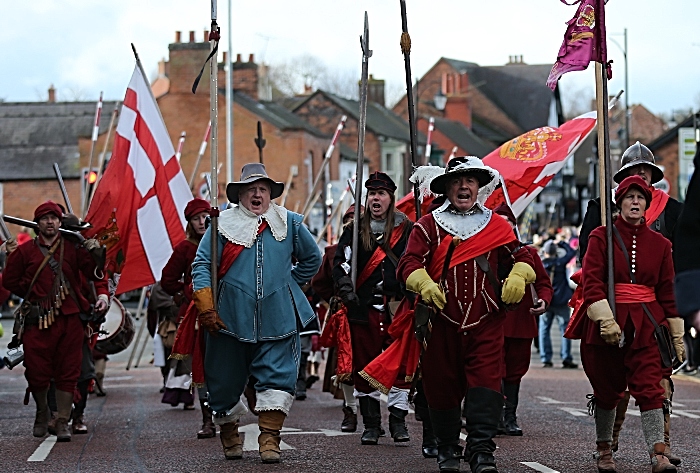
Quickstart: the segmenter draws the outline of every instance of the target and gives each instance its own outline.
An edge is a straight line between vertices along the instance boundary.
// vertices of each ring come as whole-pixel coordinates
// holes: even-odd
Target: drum
[[[126,349],[133,340],[135,332],[134,323],[131,315],[116,298],[112,298],[110,307],[105,317],[105,322],[101,325],[100,330],[95,348],[99,351],[105,354],[110,355],[118,353]]]

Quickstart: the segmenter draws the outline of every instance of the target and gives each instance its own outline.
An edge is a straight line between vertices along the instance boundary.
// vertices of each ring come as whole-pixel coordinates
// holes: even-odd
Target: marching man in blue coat
[[[199,324],[207,331],[204,370],[214,422],[219,425],[226,459],[242,459],[242,441],[238,431],[238,421],[248,410],[240,399],[250,376],[256,379],[258,421],[260,430],[259,451],[263,464],[280,462],[280,431],[294,399],[300,353],[299,327],[306,327],[316,316],[299,286],[311,280],[320,266],[321,254],[311,234],[302,223],[302,217],[270,201],[282,195],[284,185],[269,178],[263,164],[244,164],[240,181],[229,183],[226,190],[229,201],[237,205],[222,212],[218,220],[218,242],[219,280],[216,311],[211,285],[211,226],[200,243],[193,265],[193,300],[199,313]]]

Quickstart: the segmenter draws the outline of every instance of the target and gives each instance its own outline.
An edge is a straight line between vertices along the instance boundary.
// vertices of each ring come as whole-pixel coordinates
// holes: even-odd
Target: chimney
[[[250,53],[248,62],[241,62],[241,54],[237,54],[235,63],[233,63],[232,72],[233,87],[234,91],[241,91],[255,100],[259,100],[258,89],[259,78],[258,75],[258,66],[254,61],[254,55]]]
[[[180,43],[181,41],[181,33],[180,31],[176,31],[175,36],[175,43]]]
[[[194,43],[195,41],[195,33],[194,31],[190,31],[189,34],[189,41],[190,43]]]
[[[56,94],[55,96],[56,91],[53,85],[54,84],[51,84],[48,90],[48,103],[55,103],[56,101]]]
[[[222,61],[224,65],[227,65],[228,63],[228,55],[227,51],[223,51],[223,61]]]
[[[208,30],[204,30],[203,42],[208,42],[209,40],[209,32]]]
[[[382,107],[385,107],[385,81],[380,79],[374,79],[373,75],[370,73],[368,80],[367,101],[376,103]]]
[[[209,53],[210,47],[207,42],[195,42],[195,31],[189,31],[189,42],[182,42],[183,39],[182,32],[176,30],[175,42],[168,45],[169,55],[164,61],[163,65],[159,64],[158,72],[160,76],[164,75],[170,80],[169,93],[174,94],[178,94],[183,93],[191,95],[192,80],[197,74],[202,66],[202,63]],[[201,94],[208,97],[209,93],[209,80],[201,80],[197,92],[198,97]]]
[[[158,77],[165,77],[166,75],[166,62],[164,57],[163,59],[158,62]]]

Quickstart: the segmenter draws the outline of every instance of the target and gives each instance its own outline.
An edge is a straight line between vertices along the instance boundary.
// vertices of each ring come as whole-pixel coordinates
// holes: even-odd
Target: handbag
[[[678,368],[681,364],[677,356],[670,334],[668,327],[663,325],[658,324],[645,303],[641,301],[642,308],[654,326],[654,335],[657,342],[663,368]],[[632,283],[636,285],[636,277],[634,272],[632,272],[628,253],[617,227],[613,226],[613,230],[616,240],[621,248],[629,269]]]

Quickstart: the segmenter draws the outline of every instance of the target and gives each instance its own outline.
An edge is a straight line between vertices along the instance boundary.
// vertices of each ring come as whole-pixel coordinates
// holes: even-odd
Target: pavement
[[[105,380],[106,397],[90,397],[86,411],[87,435],[75,436],[70,443],[55,443],[55,437],[35,438],[30,435],[35,409],[32,401],[27,407],[22,404],[26,386],[22,366],[0,370],[0,462],[5,472],[161,472],[228,471],[253,472],[264,471],[287,472],[434,472],[438,469],[434,459],[425,459],[420,455],[421,427],[411,414],[408,419],[411,441],[398,445],[385,436],[377,446],[360,446],[360,432],[348,434],[340,432],[341,402],[320,391],[321,381],[310,388],[306,401],[295,401],[282,434],[282,464],[261,465],[257,451],[257,419],[250,413],[241,422],[246,451],[241,461],[225,461],[218,438],[197,440],[196,434],[201,422],[200,410],[188,411],[160,403],[162,380],[159,369],[153,366],[150,339],[138,366],[126,368],[134,346],[109,358]],[[524,437],[498,437],[496,457],[500,472],[597,472],[592,454],[595,448],[593,418],[587,415],[585,396],[591,389],[582,369],[562,369],[555,335],[553,340],[555,356],[553,368],[542,368],[537,353],[533,350],[530,370],[523,381],[518,414]],[[679,472],[700,472],[700,377],[674,376],[676,388],[672,426],[672,449],[684,459]],[[619,473],[637,473],[650,471],[638,410],[631,401],[616,457]],[[383,406],[383,425],[388,430],[388,413]],[[3,348],[10,339],[7,331],[0,344]],[[575,361],[580,360],[575,343]],[[462,471],[469,471],[468,465],[462,463]],[[134,361],[143,345],[139,343]]]

